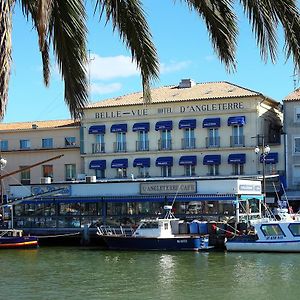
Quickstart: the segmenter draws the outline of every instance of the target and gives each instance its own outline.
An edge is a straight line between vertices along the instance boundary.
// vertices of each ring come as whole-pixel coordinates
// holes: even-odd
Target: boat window
[[[281,228],[278,224],[264,224],[266,225],[262,225],[261,228],[262,231],[265,236],[285,236]]]
[[[290,224],[288,227],[291,232],[293,235],[294,236],[300,236],[300,223],[296,223],[294,224]]]
[[[158,223],[156,222],[151,222],[147,223],[143,223],[140,228],[143,229],[149,229],[158,228]]]
[[[164,230],[168,230],[168,223],[164,223]]]

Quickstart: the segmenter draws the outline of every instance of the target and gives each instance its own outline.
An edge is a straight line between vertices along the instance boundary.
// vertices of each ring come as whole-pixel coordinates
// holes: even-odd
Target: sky
[[[237,53],[237,71],[229,74],[214,52],[204,22],[196,14],[192,12],[180,1],[166,0],[160,1],[142,0],[158,55],[160,64],[160,78],[151,86],[156,87],[168,85],[176,85],[184,78],[190,78],[199,83],[217,81],[227,81],[261,93],[277,101],[281,101],[298,86],[298,80],[295,81],[293,65],[291,60],[286,61],[283,50],[284,46],[282,31],[279,29],[278,59],[275,65],[270,62],[265,63],[261,59],[251,27],[243,15],[242,10],[238,10],[239,22],[239,33]],[[64,102],[64,87],[53,57],[51,64],[52,73],[49,87],[45,87],[43,81],[41,57],[38,48],[38,39],[31,23],[27,21],[22,14],[20,7],[16,5],[13,18],[12,55],[13,60],[11,74],[8,105],[3,122],[7,123],[14,122],[66,119],[71,118],[68,109]],[[90,102],[96,102],[110,98],[124,95],[142,90],[139,72],[131,59],[130,53],[120,40],[117,32],[113,33],[111,26],[99,20],[99,14],[93,15],[93,1],[87,0],[88,12],[88,47],[90,54],[90,75],[91,91]]]

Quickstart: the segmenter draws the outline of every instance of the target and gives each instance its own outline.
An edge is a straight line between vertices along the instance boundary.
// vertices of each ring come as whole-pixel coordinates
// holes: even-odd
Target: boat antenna
[[[173,208],[173,206],[175,202],[181,186],[181,184],[179,184],[178,188],[174,197],[173,201],[171,205]]]

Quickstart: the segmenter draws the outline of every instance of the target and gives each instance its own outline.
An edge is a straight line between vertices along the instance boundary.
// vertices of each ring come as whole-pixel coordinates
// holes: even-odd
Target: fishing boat
[[[23,248],[21,249],[28,248],[34,248],[38,247],[38,238],[34,236],[29,236],[24,234],[23,230],[11,229],[1,229],[0,232],[0,249]]]
[[[173,206],[165,206],[166,213],[163,218],[151,219],[142,220],[139,225],[135,230],[126,230],[123,228],[118,229],[105,226],[98,227],[98,235],[103,238],[109,249],[120,250],[192,250],[196,251],[201,250],[207,250],[212,248],[209,244],[209,236],[207,235],[184,233],[180,233],[180,219],[175,217],[171,211]]]
[[[274,216],[256,219],[249,221],[250,231],[248,234],[239,234],[235,235],[231,238],[227,238],[225,241],[225,246],[228,251],[241,251],[264,252],[300,252],[300,216],[296,214],[290,214],[287,209],[279,209]]]

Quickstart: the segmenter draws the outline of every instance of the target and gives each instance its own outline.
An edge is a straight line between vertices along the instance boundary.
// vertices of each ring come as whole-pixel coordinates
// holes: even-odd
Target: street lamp
[[[270,148],[268,145],[265,145],[264,140],[264,136],[262,136],[262,147],[260,150],[259,146],[256,146],[255,150],[254,150],[256,154],[262,153],[261,154],[261,158],[263,165],[263,186],[262,191],[264,199],[264,204],[266,204],[266,198],[265,200],[266,194],[266,186],[265,169],[265,163],[266,157],[270,152],[271,149]]]
[[[7,163],[7,160],[2,157],[0,159],[0,186],[1,204],[3,204],[3,184],[1,176],[2,175],[2,171],[5,167]]]

